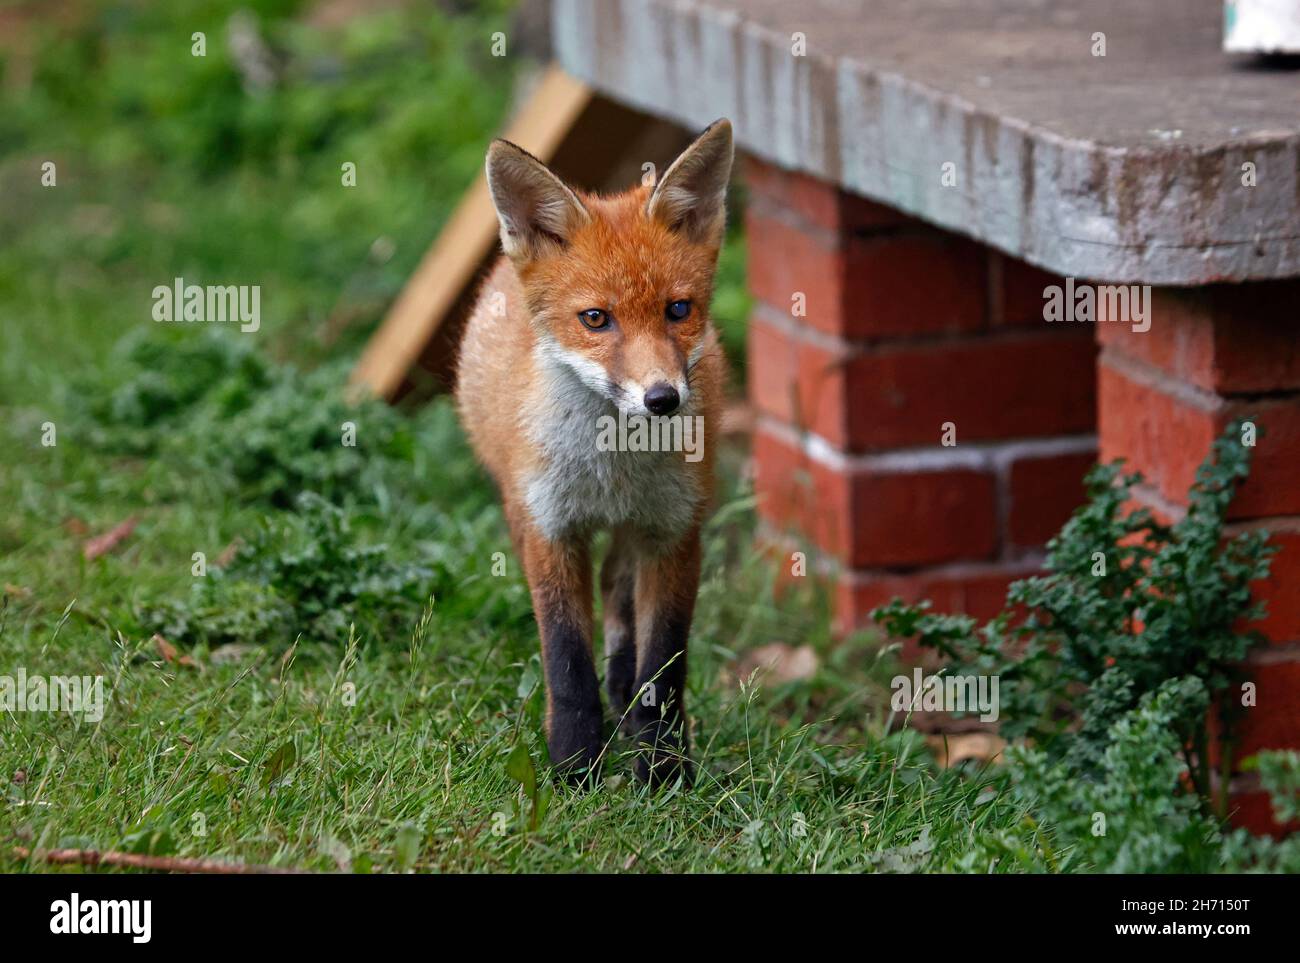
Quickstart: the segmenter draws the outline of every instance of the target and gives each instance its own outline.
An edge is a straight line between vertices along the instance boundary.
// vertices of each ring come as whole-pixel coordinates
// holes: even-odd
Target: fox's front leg
[[[543,669],[546,694],[546,737],[551,760],[561,773],[575,778],[594,771],[602,750],[602,716],[597,679],[591,652],[592,622],[592,582],[589,543],[579,539],[550,541],[535,531],[527,531],[523,538],[525,566],[541,640]]]
[[[684,704],[687,676],[687,644],[699,580],[701,559],[698,527],[666,551],[652,549],[641,558],[637,572],[635,594],[637,666],[637,690],[631,716],[631,729],[638,743],[639,753],[634,767],[638,777],[653,784],[663,784],[681,773],[689,784],[691,777],[686,713]]]

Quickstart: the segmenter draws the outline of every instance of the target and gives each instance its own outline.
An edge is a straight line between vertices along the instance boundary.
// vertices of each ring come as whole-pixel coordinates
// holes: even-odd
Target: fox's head
[[[689,402],[693,369],[713,336],[708,314],[718,254],[725,226],[725,194],[733,159],[732,130],[728,120],[713,123],[677,158],[654,187],[641,186],[608,198],[571,190],[541,162],[507,140],[495,140],[487,154],[487,182],[499,218],[502,247],[513,262],[522,285],[539,347],[548,363],[566,366],[588,387],[630,414],[668,415]]]

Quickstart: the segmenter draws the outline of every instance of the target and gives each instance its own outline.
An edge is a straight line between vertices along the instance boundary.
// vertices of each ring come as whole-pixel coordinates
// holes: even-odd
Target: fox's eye
[[[579,312],[579,317],[585,326],[591,329],[595,330],[603,328],[608,325],[608,315],[602,310],[593,308]]]
[[[678,300],[669,303],[666,308],[665,314],[668,319],[674,321],[679,321],[684,319],[689,316],[691,309],[691,302],[688,300]]]

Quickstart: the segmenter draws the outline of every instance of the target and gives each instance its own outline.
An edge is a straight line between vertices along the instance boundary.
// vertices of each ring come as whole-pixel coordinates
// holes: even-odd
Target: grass
[[[619,742],[610,746],[609,778],[594,792],[559,789],[537,831],[525,831],[529,808],[507,767],[520,744],[543,767],[538,657],[526,588],[512,561],[503,576],[493,575],[494,553],[510,551],[499,510],[470,458],[449,405],[439,401],[411,415],[387,414],[414,442],[362,485],[336,493],[348,530],[314,526],[312,507],[276,508],[277,495],[240,476],[226,460],[208,464],[194,455],[227,393],[215,389],[168,420],[158,450],[141,457],[121,453],[140,439],[132,426],[71,417],[54,449],[15,440],[4,483],[13,507],[4,524],[0,581],[12,586],[3,619],[5,664],[49,675],[104,675],[112,695],[100,724],[67,714],[9,713],[2,719],[5,844],[135,850],[311,868],[743,870],[930,868],[956,864],[979,832],[1019,830],[1024,816],[978,773],[940,772],[914,732],[884,736],[883,663],[866,643],[831,646],[824,603],[812,589],[773,602],[771,563],[747,552],[752,500],[734,491],[709,526],[704,580],[693,639],[690,693],[702,774],[694,791],[653,794],[632,779]],[[289,596],[309,611],[317,583],[294,562],[308,559],[328,580],[346,585],[356,572],[351,550],[377,546],[386,565],[429,595],[384,595],[380,606],[356,606],[360,590],[338,602],[346,619],[307,619],[286,628],[253,619]],[[731,674],[738,655],[773,639],[813,644],[825,661],[814,678],[775,686],[742,686]],[[117,550],[88,563],[81,556],[84,531],[103,532],[132,514],[140,526]],[[164,659],[152,635],[169,617],[160,603],[205,619],[170,636],[196,665]],[[213,559],[238,538],[244,546],[226,568],[192,575],[194,551]],[[269,377],[304,393],[325,381],[268,365]],[[154,374],[112,356],[118,392]],[[178,370],[195,371],[189,343],[175,346]],[[207,608],[209,594],[224,602],[219,634]],[[291,458],[299,445],[290,422],[279,442]],[[384,416],[376,406],[356,415],[363,427]]]
[[[507,106],[512,65],[486,56],[486,37],[509,19],[495,2],[455,15],[390,11],[334,29],[311,28],[295,3],[253,4],[285,66],[274,90],[246,94],[219,41],[232,5],[205,2],[183,16],[144,3],[100,3],[37,48],[30,87],[0,94],[0,338],[0,587],[0,674],[103,675],[111,695],[101,722],[66,713],[8,712],[0,715],[0,869],[42,869],[13,855],[14,847],[120,849],[323,870],[670,871],[986,871],[969,858],[975,839],[995,839],[1026,868],[1049,869],[1055,853],[995,775],[975,769],[940,770],[915,732],[886,732],[888,659],[870,638],[831,642],[826,599],[812,586],[774,594],[775,563],[751,551],[752,497],[742,479],[743,450],[727,450],[692,641],[689,695],[699,773],[694,790],[652,793],[632,779],[622,743],[611,742],[607,777],[597,789],[529,798],[518,778],[534,768],[546,787],[536,629],[499,510],[445,399],[413,410],[342,406],[340,377],[474,171]],[[264,326],[255,336],[151,322],[149,291],[179,275],[198,282],[262,284]],[[821,666],[811,678],[759,685],[735,675],[744,652],[773,641],[814,646]],[[735,237],[725,253],[717,305],[734,355],[744,334],[743,253]],[[84,541],[133,517],[138,525],[114,550],[87,562]],[[357,448],[345,448],[334,434],[344,418],[357,424]],[[208,30],[209,57],[190,57],[191,31]],[[43,159],[56,159],[58,187],[39,186]],[[342,160],[358,163],[358,187],[340,187]],[[161,631],[190,665],[169,658],[153,637]],[[57,445],[40,444],[44,423],[56,425]]]

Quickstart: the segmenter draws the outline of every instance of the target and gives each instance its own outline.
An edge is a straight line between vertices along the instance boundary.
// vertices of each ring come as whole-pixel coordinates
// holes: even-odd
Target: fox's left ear
[[[647,214],[675,230],[685,232],[698,243],[720,243],[725,222],[725,196],[734,157],[732,129],[729,120],[721,119],[709,126],[672,164],[657,185],[647,205]]]
[[[525,260],[568,243],[574,231],[589,220],[589,215],[577,195],[540,161],[521,148],[507,141],[498,139],[492,143],[486,158],[486,176],[489,192],[498,216],[503,251],[512,259]]]

